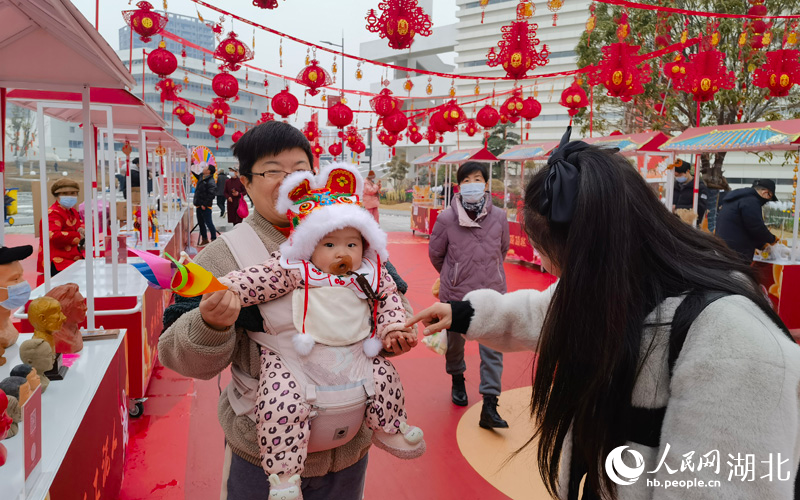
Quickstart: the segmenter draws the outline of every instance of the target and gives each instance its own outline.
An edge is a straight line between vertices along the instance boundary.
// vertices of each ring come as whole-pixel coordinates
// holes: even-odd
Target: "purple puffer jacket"
[[[505,211],[493,206],[488,194],[483,212],[473,221],[461,204],[461,197],[458,193],[453,199],[452,206],[442,212],[438,217],[429,240],[429,257],[433,265],[440,274],[440,285],[439,300],[443,302],[453,300],[462,300],[465,294],[477,289],[489,288],[504,294],[507,290],[503,263],[509,248],[509,228]]]

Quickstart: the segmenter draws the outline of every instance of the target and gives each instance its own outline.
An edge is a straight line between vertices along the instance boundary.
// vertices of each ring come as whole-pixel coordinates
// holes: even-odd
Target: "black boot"
[[[505,420],[501,418],[497,411],[498,398],[496,396],[484,395],[483,404],[479,423],[480,427],[487,429],[498,428],[508,428],[508,424]]]
[[[468,398],[465,386],[465,380],[463,374],[457,374],[452,376],[452,388],[451,395],[452,401],[455,405],[462,406],[468,406]]]

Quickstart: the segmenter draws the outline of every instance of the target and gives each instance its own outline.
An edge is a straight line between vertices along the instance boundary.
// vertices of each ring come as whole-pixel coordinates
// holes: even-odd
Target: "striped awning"
[[[524,144],[515,146],[497,157],[501,160],[515,161],[519,162],[533,160],[541,160],[546,159],[553,149],[558,146],[559,142],[557,141],[534,144]]]
[[[437,152],[432,152],[421,155],[415,159],[410,163],[413,165],[426,165],[433,164],[445,154]]]
[[[641,152],[651,152],[658,151],[659,147],[672,138],[665,133],[658,131],[651,131],[633,134],[620,134],[603,137],[583,138],[584,142],[604,148],[614,148],[618,149],[620,153],[629,155]]]
[[[714,127],[691,128],[685,131],[681,135],[666,143],[661,149],[664,151],[697,153],[723,151],[751,151],[784,150],[794,149],[799,146],[798,141],[800,137],[800,120],[781,121],[731,125]]]
[[[461,164],[468,161],[489,162],[497,161],[497,158],[485,147],[483,148],[476,148],[452,151],[438,160],[437,163],[444,164]]]

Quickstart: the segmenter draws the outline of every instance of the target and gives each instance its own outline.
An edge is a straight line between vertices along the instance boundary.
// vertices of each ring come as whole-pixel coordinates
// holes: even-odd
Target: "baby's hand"
[[[417,346],[417,335],[413,328],[404,328],[406,329],[395,330],[385,335],[384,342],[384,348],[388,351],[398,353],[405,352],[409,349],[404,349],[404,344],[409,348]]]

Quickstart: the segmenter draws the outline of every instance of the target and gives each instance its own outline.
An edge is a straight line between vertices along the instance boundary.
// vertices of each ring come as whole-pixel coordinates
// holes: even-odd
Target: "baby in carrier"
[[[314,361],[302,365],[301,370],[316,372],[315,366],[340,364],[341,352],[327,353],[350,345],[345,357],[361,358],[371,365],[374,396],[368,400],[365,412],[366,423],[373,432],[373,444],[400,458],[411,459],[424,454],[425,446],[422,429],[407,425],[402,384],[393,365],[378,353],[400,335],[411,341],[415,335],[404,331],[405,311],[395,284],[384,265],[387,259],[386,236],[374,219],[359,203],[364,181],[356,170],[346,163],[326,166],[316,177],[309,172],[298,172],[288,176],[281,186],[277,206],[279,212],[286,212],[292,225],[291,237],[264,263],[230,273],[219,280],[239,297],[242,306],[261,304],[292,294],[293,321],[298,333],[292,337],[292,347],[301,359]],[[257,393],[256,420],[262,464],[271,484],[271,498],[301,499],[300,480],[310,440],[309,419],[314,412],[280,352],[262,345],[260,374]],[[319,385],[336,385],[344,380],[319,380],[337,378],[337,369],[318,371],[316,378]]]

